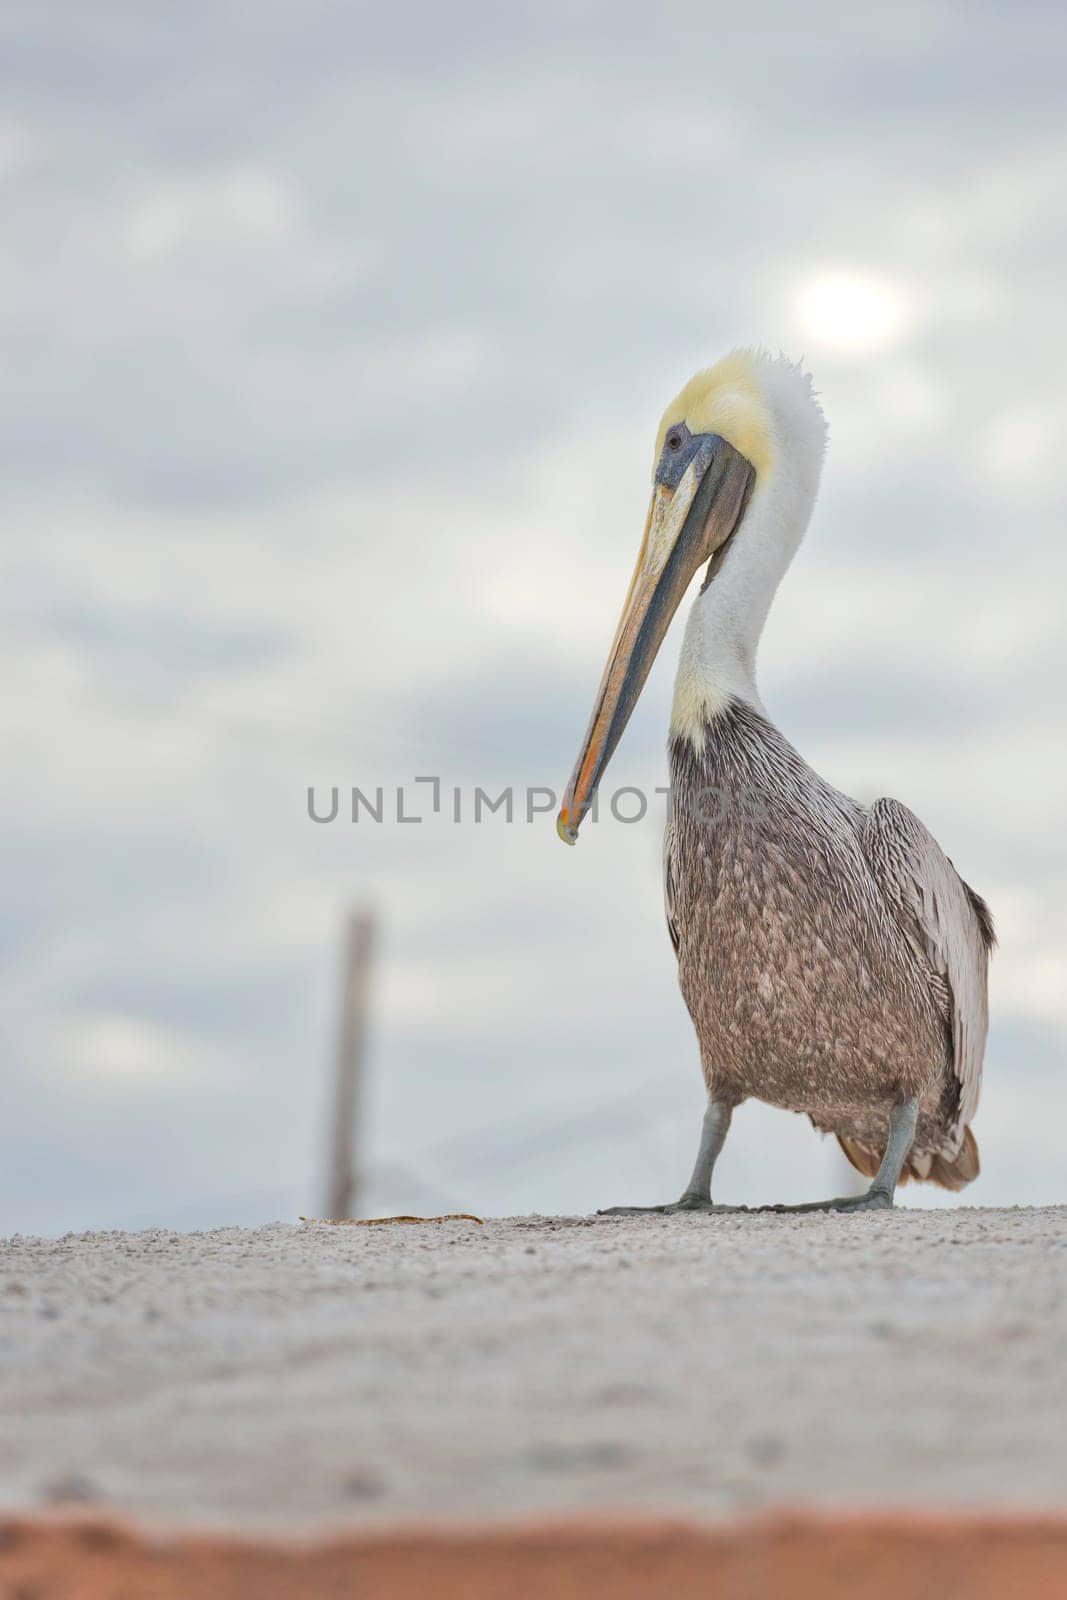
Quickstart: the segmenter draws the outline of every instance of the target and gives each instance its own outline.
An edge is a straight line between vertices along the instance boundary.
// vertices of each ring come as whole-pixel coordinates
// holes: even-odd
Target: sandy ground
[[[875,1216],[505,1220],[379,1227],[280,1226],[178,1236],[161,1230],[0,1243],[0,1508],[106,1504],[157,1523],[272,1532],[418,1516],[471,1519],[623,1509],[706,1518],[773,1505],[1065,1508],[1067,1497],[1067,1208],[1040,1210],[904,1211]]]

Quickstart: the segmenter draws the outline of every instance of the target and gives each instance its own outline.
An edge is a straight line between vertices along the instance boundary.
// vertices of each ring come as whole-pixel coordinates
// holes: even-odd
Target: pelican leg
[[[797,1213],[819,1211],[861,1212],[893,1208],[894,1192],[906,1159],[914,1141],[918,1114],[918,1099],[913,1098],[896,1105],[891,1112],[889,1138],[879,1169],[867,1190],[859,1195],[795,1205],[780,1204],[758,1209],[782,1213]]]
[[[654,1206],[617,1206],[598,1211],[597,1215],[614,1216],[653,1214],[673,1214],[681,1212],[714,1212],[737,1211],[745,1208],[714,1205],[711,1199],[711,1182],[714,1166],[724,1143],[730,1125],[733,1106],[725,1102],[711,1100],[703,1118],[699,1149],[691,1178],[681,1198],[676,1202]]]

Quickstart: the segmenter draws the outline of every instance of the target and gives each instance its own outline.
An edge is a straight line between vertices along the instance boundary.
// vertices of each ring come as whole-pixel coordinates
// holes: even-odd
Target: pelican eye
[[[676,452],[682,447],[682,437],[679,432],[675,431],[669,434],[667,438],[667,445],[670,450]]]

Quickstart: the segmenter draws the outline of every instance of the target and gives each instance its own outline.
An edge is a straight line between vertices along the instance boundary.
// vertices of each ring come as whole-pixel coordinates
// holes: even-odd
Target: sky
[[[985,1168],[963,1203],[1065,1202],[1067,884],[1062,436],[1067,415],[1067,117],[1062,96],[1067,17],[1054,5],[635,4],[195,4],[149,9],[103,0],[95,6],[10,4],[0,20],[0,528],[3,580],[0,1232],[260,1222],[320,1209],[345,915],[371,906],[379,925],[363,1130],[370,1208],[553,1212],[674,1199],[689,1173],[703,1102],[697,1053],[661,916],[659,813],[631,826],[604,820],[565,851],[548,815],[472,819],[473,789],[564,785],[637,551],[659,412],[690,374],[736,344],[759,343],[808,363],[831,425],[827,468],[809,536],[774,605],[760,657],[760,689],[773,718],[824,777],[863,800],[890,793],[914,808],[993,907],[1000,931],[978,1138]],[[840,1158],[799,1118],[748,1105],[738,1115],[717,1176],[716,1197],[748,1203],[820,1197],[843,1179]],[[609,787],[662,784],[677,621],[612,766]],[[389,799],[382,823],[346,819],[351,787]],[[334,824],[308,818],[309,785],[323,804],[336,784],[343,804]],[[436,817],[414,776],[439,777],[445,800]],[[397,785],[422,822],[396,822]]]

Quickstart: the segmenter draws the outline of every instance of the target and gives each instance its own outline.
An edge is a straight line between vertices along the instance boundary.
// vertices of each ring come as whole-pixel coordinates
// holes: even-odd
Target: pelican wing
[[[968,1126],[977,1109],[988,1017],[987,986],[988,958],[996,939],[991,915],[984,901],[961,879],[933,836],[907,807],[891,799],[880,799],[871,806],[864,822],[863,847],[873,873],[901,929],[930,974],[931,988],[952,1035],[954,1072],[959,1085],[959,1107],[955,1130],[958,1135]]]
[[[675,858],[676,834],[673,819],[669,818],[665,828],[664,841],[664,896],[665,912],[668,931],[676,956],[678,955],[680,946],[680,934],[676,915],[675,884]]]

